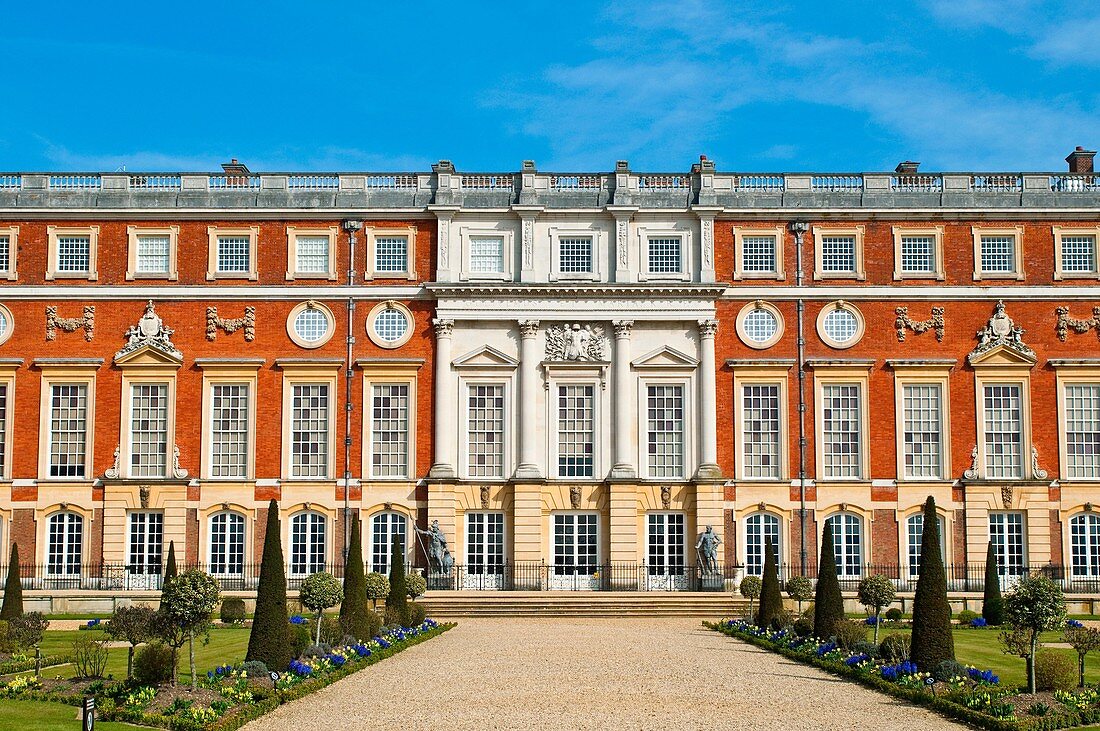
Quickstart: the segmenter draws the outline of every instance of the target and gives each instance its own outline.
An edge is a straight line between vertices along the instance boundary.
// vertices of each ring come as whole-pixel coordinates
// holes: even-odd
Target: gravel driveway
[[[245,727],[249,731],[300,731],[304,729],[533,729],[543,731],[554,729],[818,729],[885,728],[964,729],[931,713],[702,628],[697,620],[578,620],[556,619],[465,619],[443,636],[412,648],[310,696],[284,706]]]

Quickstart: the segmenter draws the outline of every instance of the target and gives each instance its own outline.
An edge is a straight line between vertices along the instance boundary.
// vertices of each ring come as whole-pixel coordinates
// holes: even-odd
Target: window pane
[[[746,521],[746,558],[745,563],[746,575],[762,576],[764,563],[766,558],[765,550],[767,539],[771,541],[778,566],[779,558],[782,554],[779,542],[779,519],[774,515],[763,513],[759,513],[749,517]]]
[[[87,386],[82,384],[56,385],[51,386],[50,447],[50,477],[85,477],[85,462],[87,402]]]
[[[598,515],[586,513],[582,514],[554,514],[554,574],[561,576],[590,576],[597,570],[598,540]]]
[[[856,256],[855,252],[856,240],[855,236],[821,236],[821,268],[823,272],[836,273],[854,273],[856,268]]]
[[[166,384],[136,384],[131,387],[131,421],[130,476],[135,477],[163,477],[167,475],[168,427],[168,388]]]
[[[1071,478],[1091,478],[1100,477],[1100,384],[1072,384],[1065,387],[1065,399],[1067,476]]]
[[[862,522],[858,516],[847,514],[836,514],[826,520],[831,527],[833,535],[834,548],[839,578],[856,578],[861,575],[862,563]]]
[[[503,251],[504,247],[503,238],[497,237],[470,237],[470,271],[474,273],[503,273],[504,269],[503,262]]]
[[[388,343],[399,341],[408,331],[410,325],[408,318],[403,311],[396,309],[385,309],[378,313],[374,320],[373,327],[375,334],[382,340]]]
[[[591,273],[593,269],[592,264],[592,239],[588,237],[562,237],[559,242],[559,272],[564,273]]]
[[[1091,273],[1096,271],[1096,237],[1089,235],[1074,236],[1066,235],[1061,238],[1062,272],[1076,272]]]
[[[328,477],[329,388],[327,384],[314,384],[312,385],[294,385],[292,397],[292,459],[292,477]]]
[[[58,513],[50,517],[48,526],[47,551],[47,574],[57,576],[65,575],[79,576],[82,560],[83,518],[75,513]]]
[[[684,477],[684,402],[683,387],[679,385],[648,385],[647,390],[647,445],[649,472],[651,477]]]
[[[936,267],[935,256],[935,236],[902,236],[900,241],[901,257],[901,268],[904,273],[919,273],[923,274],[935,272]]]
[[[318,308],[307,307],[299,312],[295,317],[293,327],[296,335],[302,340],[309,343],[316,342],[325,338],[329,330],[329,321],[324,311]]]
[[[170,237],[166,235],[138,235],[137,242],[136,271],[140,273],[165,274],[169,272],[170,246]]]
[[[647,517],[648,551],[648,575],[653,576],[683,575],[685,564],[685,517],[683,513],[649,513]]]
[[[776,384],[744,385],[742,395],[742,429],[744,476],[748,478],[780,478],[780,458],[779,449],[780,427],[780,386]]]
[[[861,426],[860,386],[856,384],[830,384],[822,387],[822,449],[825,477],[842,478],[858,478],[862,477],[861,462]]]
[[[779,327],[778,320],[772,312],[762,307],[751,311],[744,317],[743,328],[746,337],[756,343],[765,343],[775,335]]]
[[[743,236],[742,240],[742,267],[744,272],[760,272],[767,273],[776,271],[776,240],[774,236]]]
[[[468,397],[468,472],[471,477],[502,477],[504,469],[504,387],[500,385],[470,385]]]
[[[326,521],[323,515],[315,513],[300,513],[291,519],[291,540],[290,573],[296,575],[307,575],[325,570],[326,536]]]
[[[375,477],[408,477],[409,407],[409,386],[405,384],[381,384],[372,386],[371,457],[371,474]]]
[[[8,384],[0,384],[0,479],[4,479],[8,478],[7,472],[6,453],[6,438],[8,419]]]
[[[401,536],[403,549],[408,550],[408,546],[405,539],[407,534],[406,527],[407,521],[404,516],[394,513],[380,513],[373,517],[371,523],[371,571],[386,574],[390,571],[392,540],[395,534]]]
[[[89,271],[90,261],[90,236],[59,236],[57,240],[57,272],[76,272],[81,273]]]
[[[1092,514],[1080,514],[1071,519],[1070,524],[1072,563],[1072,572],[1074,576],[1095,578],[1100,576],[1100,516]]]
[[[10,236],[0,236],[0,272],[4,272],[6,273],[11,271],[11,257]]]
[[[648,239],[648,272],[653,273],[666,273],[677,274],[682,271],[681,254],[681,237],[660,237]]]
[[[1016,385],[987,385],[984,389],[985,456],[987,478],[1021,478],[1023,474],[1021,404],[1020,387]]]
[[[127,571],[132,574],[159,574],[161,570],[161,562],[164,526],[163,513],[155,512],[133,512],[129,517],[130,523],[128,561]]]
[[[594,468],[594,387],[589,385],[568,385],[558,387],[558,477],[592,477]]]
[[[250,236],[218,236],[217,241],[217,271],[225,273],[247,273],[251,271],[250,262]]]
[[[941,478],[941,390],[939,385],[905,385],[903,391],[903,405],[905,477]]]
[[[219,513],[212,517],[210,523],[210,573],[217,575],[240,575],[243,571],[244,543],[244,517],[236,513]]]
[[[408,238],[404,236],[380,236],[375,238],[375,271],[381,273],[406,273],[408,269]]]
[[[247,478],[249,418],[249,387],[245,384],[214,384],[211,391],[211,477]]]
[[[981,236],[980,240],[981,262],[981,271],[987,273],[1011,273],[1016,271],[1015,258],[1015,236]]]
[[[478,512],[467,513],[467,534],[466,538],[467,558],[466,573],[470,575],[503,575],[504,563],[504,514],[497,512],[490,513]]]
[[[834,309],[827,313],[822,324],[823,329],[830,339],[838,343],[846,343],[855,337],[859,328],[858,321],[853,313],[845,309]]]
[[[329,273],[329,258],[330,240],[328,236],[318,235],[300,235],[295,237],[296,247],[296,271],[300,273]]]
[[[989,518],[990,539],[993,543],[995,554],[998,564],[998,573],[1003,576],[1020,576],[1024,570],[1023,527],[1022,515],[1018,513],[990,513]]]

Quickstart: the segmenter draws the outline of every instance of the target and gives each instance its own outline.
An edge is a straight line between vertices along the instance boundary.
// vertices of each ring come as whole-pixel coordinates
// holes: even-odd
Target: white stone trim
[[[1052,227],[1055,266],[1053,280],[1058,281],[1069,279],[1100,279],[1100,225],[1092,227],[1066,227],[1056,225]],[[1064,236],[1092,236],[1094,241],[1094,272],[1063,272],[1063,265],[1062,240]]]
[[[47,269],[45,275],[47,281],[58,279],[85,279],[91,281],[97,280],[98,242],[100,226],[70,227],[47,226]],[[58,272],[58,238],[65,236],[86,236],[89,240],[89,251],[88,268],[86,272]]]
[[[308,300],[295,306],[288,315],[286,321],[286,329],[289,339],[300,347],[307,349],[315,349],[321,347],[331,340],[335,333],[335,318],[328,306],[315,300]],[[328,329],[325,336],[315,341],[307,341],[299,336],[294,327],[295,320],[305,309],[314,309],[319,311],[325,318],[328,324]]]
[[[366,322],[366,332],[371,341],[380,347],[388,349],[397,349],[409,342],[415,332],[416,322],[414,315],[404,304],[392,300],[388,300],[377,304],[369,312]],[[387,341],[377,334],[374,326],[378,318],[384,311],[395,310],[400,312],[407,318],[408,326],[403,336],[393,341]]]
[[[547,227],[550,240],[550,257],[549,278],[550,282],[561,281],[599,282],[605,280],[609,277],[606,270],[608,238],[607,233],[600,225],[602,221],[594,220],[586,224],[565,222]],[[562,238],[589,238],[591,242],[591,273],[563,273],[560,269],[560,247]]]
[[[866,322],[860,310],[849,302],[842,300],[837,300],[826,305],[820,311],[816,320],[816,330],[821,341],[828,346],[835,349],[848,349],[859,343],[865,334],[866,328]],[[856,332],[850,340],[842,342],[834,339],[827,333],[824,324],[827,316],[831,311],[844,310],[854,315],[856,322]]]
[[[413,280],[417,279],[416,264],[416,242],[418,230],[416,226],[388,227],[367,226],[363,228],[366,247],[366,261],[363,268],[365,281],[370,281],[376,279],[404,279]],[[381,272],[375,270],[378,237],[405,237],[407,242],[406,255],[406,269],[402,272],[393,271]]]
[[[301,228],[294,226],[286,226],[287,242],[287,265],[285,277],[288,282],[297,279],[326,279],[332,281],[337,280],[337,255],[338,227],[332,226],[325,228]],[[328,238],[328,270],[324,272],[302,272],[298,270],[297,255],[297,240],[299,236],[312,236],[319,237],[323,236]]]
[[[785,329],[785,320],[780,310],[773,305],[763,300],[756,300],[745,304],[738,313],[736,319],[736,331],[742,343],[751,348],[759,350],[770,348],[782,339]],[[776,332],[765,341],[756,341],[748,337],[745,327],[745,322],[749,315],[757,310],[764,310],[770,313],[775,317],[777,324]]]
[[[16,281],[18,277],[19,226],[8,226],[0,227],[0,236],[8,237],[9,255],[8,269],[5,271],[0,271],[0,280],[7,280]]]
[[[131,281],[141,279],[156,279],[174,281],[178,281],[178,247],[179,225],[163,227],[127,226],[128,247],[126,280]],[[138,239],[143,236],[167,236],[169,240],[168,261],[168,271],[163,273],[149,272],[139,272],[137,268],[138,258]]]

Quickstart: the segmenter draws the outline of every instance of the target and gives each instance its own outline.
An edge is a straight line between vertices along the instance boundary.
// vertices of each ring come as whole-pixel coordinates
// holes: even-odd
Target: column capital
[[[455,322],[453,319],[443,318],[433,318],[432,323],[434,327],[436,336],[437,338],[448,337],[452,337],[453,329]]]
[[[718,329],[718,319],[701,319],[698,322],[700,336],[704,338],[714,338]]]
[[[629,338],[634,324],[634,320],[616,320],[612,322],[614,333],[616,338]]]
[[[519,320],[518,325],[520,330],[521,338],[526,339],[537,337],[540,320]]]

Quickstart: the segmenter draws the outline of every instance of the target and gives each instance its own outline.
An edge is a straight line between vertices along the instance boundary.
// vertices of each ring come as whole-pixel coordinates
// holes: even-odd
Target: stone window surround
[[[332,483],[335,475],[336,451],[337,372],[343,367],[343,359],[305,359],[299,360],[281,359],[276,361],[276,366],[282,370],[281,439],[281,479],[292,483]],[[293,389],[294,385],[328,385],[327,461],[325,477],[314,476],[298,477],[292,476],[292,451]]]
[[[496,228],[486,223],[479,225],[460,225],[459,238],[461,249],[461,259],[462,265],[460,275],[462,281],[470,280],[475,281],[512,281],[514,277],[515,243],[515,232],[510,228]],[[497,238],[502,240],[502,272],[471,272],[471,247],[473,238]]]
[[[975,391],[977,464],[978,474],[984,479],[993,479],[1011,482],[1031,479],[1032,443],[1030,380],[1030,372],[1031,364],[1009,365],[976,363],[971,365],[974,369]],[[984,399],[986,385],[1014,385],[1020,387],[1021,433],[1021,476],[1017,478],[988,478],[985,460],[985,438]],[[1059,388],[1058,398],[1061,403],[1062,396]],[[1064,416],[1064,412],[1060,410],[1059,417]]]
[[[896,478],[898,482],[921,483],[952,481],[950,427],[950,374],[957,363],[953,360],[930,360],[922,361],[888,360],[888,364],[894,372],[896,458]],[[940,474],[939,478],[918,477],[906,478],[905,469],[904,436],[904,388],[909,385],[938,385],[940,389]]]
[[[945,280],[944,249],[944,241],[945,225],[919,226],[892,226],[892,232],[894,247],[894,280],[919,279],[932,279],[940,281]],[[934,270],[930,272],[907,272],[902,269],[902,238],[912,236],[931,236],[933,240],[933,248]]]
[[[382,348],[389,349],[397,349],[409,342],[413,336],[416,325],[415,316],[408,307],[399,302],[389,300],[376,304],[368,314],[366,321],[366,333],[372,343]],[[408,328],[402,337],[394,341],[385,341],[375,333],[375,323],[379,315],[388,310],[398,310],[404,314],[408,322]]]
[[[645,372],[639,373],[637,378],[638,428],[638,449],[637,456],[638,474],[642,480],[665,482],[683,482],[691,479],[698,466],[696,436],[698,420],[696,405],[696,397],[694,365],[689,373],[684,372],[685,368],[666,371],[662,368],[651,369],[647,367]],[[678,476],[655,476],[651,474],[648,451],[648,386],[681,386],[683,391],[683,415],[682,422],[683,436],[682,451],[683,473]]]
[[[870,481],[869,396],[869,372],[874,362],[833,362],[811,361],[809,365],[813,370],[813,393],[814,401],[813,438],[815,454],[814,479],[819,483],[865,483]],[[824,440],[822,431],[823,419],[823,386],[828,385],[850,385],[857,384],[860,390],[860,473],[858,477],[824,477]]]
[[[406,226],[387,227],[381,226],[364,226],[364,237],[366,245],[366,261],[364,267],[364,279],[368,281],[375,279],[402,279],[417,280],[416,261],[416,243],[418,228],[410,225]],[[376,263],[377,238],[392,237],[407,237],[407,267],[405,272],[377,272],[373,269]],[[507,243],[504,254],[507,260]]]
[[[138,279],[163,279],[171,281],[178,281],[178,247],[179,225],[162,227],[127,226],[128,247],[126,281],[132,281]],[[163,273],[137,271],[138,255],[138,240],[139,236],[165,236],[169,237],[168,262],[168,271]]]
[[[6,466],[6,470],[0,470],[0,481],[9,481],[11,477],[13,446],[14,423],[16,388],[15,390],[16,372],[22,361],[0,361],[0,386],[6,387],[6,396],[5,400],[6,412],[2,414],[4,431],[2,463]],[[0,533],[0,538],[4,537]]]
[[[202,479],[223,482],[246,482],[255,480],[256,407],[258,399],[258,370],[265,362],[260,359],[196,359],[195,365],[202,370],[202,388],[201,469]],[[213,385],[247,385],[249,390],[248,416],[247,459],[246,475],[242,477],[211,477],[212,420]]]
[[[829,227],[813,226],[812,230],[814,241],[814,270],[813,277],[815,281],[826,279],[854,279],[858,281],[866,280],[866,275],[864,255],[864,236],[866,227],[862,225],[843,227]],[[854,253],[854,272],[823,272],[822,250],[822,238],[828,236],[850,236],[855,238]]]
[[[35,508],[34,513],[35,533],[36,539],[35,544],[38,555],[30,560],[39,561],[43,564],[47,563],[49,552],[49,527],[50,519],[59,514],[66,513],[74,514],[82,518],[81,553],[83,563],[89,563],[91,559],[89,552],[91,544],[93,527],[98,528],[93,510],[82,506],[73,501],[69,501],[65,503],[55,503],[42,508]],[[59,579],[64,577],[72,575],[60,574]]]
[[[100,226],[70,227],[62,227],[49,225],[47,229],[47,270],[44,278],[48,281],[56,279],[85,279],[89,281],[95,281],[98,277],[97,265],[98,257],[98,238],[100,230]],[[89,251],[88,270],[84,272],[57,272],[58,254],[58,239],[67,236],[87,236],[89,240]]]
[[[605,388],[607,375],[607,364],[582,362],[578,363],[544,363],[547,399],[546,428],[548,451],[546,474],[550,480],[569,482],[589,482],[602,479],[607,472],[608,457],[606,450],[610,442],[609,417],[611,411],[607,392]],[[576,477],[558,476],[558,390],[560,386],[591,386],[593,390],[593,477]]]
[[[688,224],[653,226],[643,222],[635,222],[635,231],[639,255],[638,281],[691,281],[695,264],[693,246],[693,236],[691,228]],[[680,268],[679,272],[661,273],[649,273],[649,242],[651,238],[655,239],[668,238],[680,238]]]
[[[338,508],[325,506],[319,503],[304,503],[300,502],[280,510],[281,536],[287,575],[302,578],[309,575],[309,552],[310,544],[308,536],[305,544],[306,554],[305,563],[308,571],[303,574],[291,574],[292,536],[292,520],[300,515],[307,515],[312,514],[321,516],[324,520],[324,553],[323,562],[326,567],[332,564],[334,558],[336,538],[336,529],[339,524],[338,515]]]
[[[1067,385],[1092,384],[1100,384],[1100,359],[1060,360],[1053,359],[1048,362],[1055,370],[1056,377],[1057,409],[1059,464],[1059,481],[1075,484],[1100,484],[1100,478],[1073,478],[1068,476],[1065,389]],[[1030,449],[1028,455],[1030,460]]]
[[[734,241],[734,270],[733,277],[735,281],[746,279],[773,279],[779,281],[785,280],[785,261],[784,257],[786,230],[786,226],[778,225],[773,228],[769,227],[756,227],[732,226]],[[743,254],[743,238],[754,236],[769,236],[775,238],[775,271],[771,272],[753,271],[744,271],[745,264]]]
[[[835,349],[843,350],[853,347],[861,341],[866,331],[866,323],[862,313],[856,305],[850,302],[842,300],[835,300],[824,305],[820,311],[816,320],[816,328],[819,338],[828,346]],[[836,341],[826,333],[824,325],[825,319],[829,311],[843,309],[852,313],[856,320],[856,332],[850,340],[844,342]]]
[[[251,544],[256,516],[256,510],[234,502],[230,501],[212,505],[197,511],[198,527],[198,541],[199,563],[208,567],[210,563],[210,542],[212,538],[210,524],[215,516],[222,513],[236,513],[244,518],[243,552],[242,563],[246,567],[252,562],[253,548]]]
[[[974,262],[973,281],[979,281],[989,279],[1011,279],[1023,281],[1025,279],[1023,253],[1023,247],[1024,225],[1018,225],[1010,227],[997,227],[975,226],[971,227],[974,251]],[[998,272],[986,273],[981,270],[981,240],[983,236],[1012,236],[1014,241],[1015,272]]]
[[[778,557],[780,565],[792,563],[790,556],[792,519],[798,514],[794,511],[783,509],[767,501],[763,501],[763,509],[760,503],[753,504],[736,510],[734,517],[737,528],[736,549],[739,562],[744,565],[747,554],[747,520],[755,515],[766,514],[775,517],[779,520],[779,534],[780,548]]]
[[[551,225],[548,229],[551,244],[550,253],[550,281],[603,281],[607,276],[605,269],[608,256],[609,237],[607,231],[600,227],[601,221],[593,221],[589,225],[573,224]],[[564,273],[560,271],[560,243],[562,238],[589,238],[591,242],[591,273],[572,272]]]
[[[298,279],[323,279],[336,282],[337,276],[337,252],[338,226],[301,228],[296,226],[286,226],[287,242],[287,269],[285,275],[286,282]],[[323,236],[328,238],[328,272],[300,272],[297,268],[297,240],[298,236]]]
[[[898,553],[899,562],[904,569],[903,576],[908,577],[908,559],[909,555],[908,520],[915,515],[923,513],[923,503],[897,511],[897,521],[899,534]],[[943,554],[942,558],[945,565],[950,565],[954,546],[953,535],[953,511],[945,510],[937,501],[936,510],[937,515],[942,522],[943,528],[941,547]]]
[[[465,446],[459,452],[459,472],[463,478],[485,482],[504,482],[511,478],[516,466],[515,448],[517,435],[516,410],[513,406],[515,388],[516,368],[512,366],[490,370],[483,370],[473,365],[471,373],[459,372],[459,393],[461,400],[459,439],[459,444]],[[493,477],[471,475],[469,461],[469,387],[478,385],[503,386],[504,411],[502,445],[502,475]]]
[[[731,363],[733,370],[734,400],[734,471],[736,480],[756,482],[784,482],[789,479],[789,405],[788,384],[789,372],[794,363],[780,362],[771,363],[748,360]],[[744,411],[743,404],[743,390],[745,385],[777,385],[779,389],[780,408],[779,413],[779,474],[777,478],[746,477],[744,473],[744,431],[741,425]]]
[[[177,364],[160,365],[124,364],[120,366],[122,371],[119,460],[120,477],[130,480],[132,435],[131,430],[132,402],[131,390],[134,385],[167,385],[167,411],[166,454],[165,474],[161,476],[144,476],[136,479],[155,481],[172,478],[174,459],[173,451],[176,444],[176,380]]]
[[[1096,504],[1089,505],[1089,503],[1075,500],[1073,504],[1068,507],[1063,507],[1058,510],[1058,519],[1061,526],[1061,534],[1063,563],[1067,568],[1067,576],[1071,579],[1086,580],[1097,578],[1092,575],[1073,573],[1073,550],[1071,521],[1078,516],[1089,515],[1099,515]],[[1065,492],[1063,492],[1063,505],[1066,505]],[[1027,525],[1026,512],[1024,521],[1026,530]]]
[[[0,334],[0,346],[10,339],[14,332],[16,323],[10,309],[2,304],[0,304],[0,317],[3,317],[7,323],[7,327],[6,331]]]
[[[0,237],[7,237],[9,242],[9,262],[7,271],[0,271],[0,280],[15,280],[19,277],[17,270],[19,242],[19,226],[5,226],[0,228]]]
[[[246,227],[228,227],[208,226],[208,267],[206,277],[208,281],[223,279],[245,279],[254,281],[258,280],[258,242],[260,227],[257,225]],[[218,272],[218,236],[248,236],[249,242],[250,271],[246,272]]]
[[[362,421],[361,481],[405,482],[415,480],[417,473],[416,461],[417,433],[417,373],[424,363],[422,359],[399,360],[395,359],[368,359],[360,358],[355,363],[362,371],[363,404]],[[408,396],[407,452],[408,456],[407,473],[403,476],[373,476],[372,471],[372,429],[373,385],[407,384]]]
[[[293,343],[302,348],[311,350],[321,347],[330,341],[335,334],[336,324],[335,318],[331,310],[327,305],[315,300],[309,300],[295,305],[288,314],[286,322],[286,329],[288,336]],[[308,308],[316,309],[327,319],[328,329],[325,337],[312,342],[302,339],[295,330],[294,324],[298,315]]]
[[[744,345],[757,350],[762,350],[770,348],[782,339],[785,329],[785,320],[780,310],[772,304],[763,300],[755,300],[744,305],[737,314],[735,327],[738,336]],[[769,312],[775,317],[777,324],[776,332],[767,340],[760,342],[755,341],[748,337],[745,328],[745,321],[751,313],[758,310],[765,310]]]
[[[1053,280],[1058,281],[1069,279],[1100,279],[1100,225],[1093,227],[1066,227],[1055,225],[1052,228],[1055,266]],[[1063,236],[1092,236],[1094,240],[1094,254],[1095,272],[1064,272],[1062,260],[1062,240]]]
[[[38,360],[35,364],[41,372],[40,389],[40,407],[38,477],[39,482],[91,482],[94,478],[95,394],[96,372],[102,363],[99,359],[88,359],[77,362],[61,363],[44,363]],[[85,449],[85,475],[80,477],[49,476],[51,417],[51,393],[53,385],[85,385],[87,390]]]

